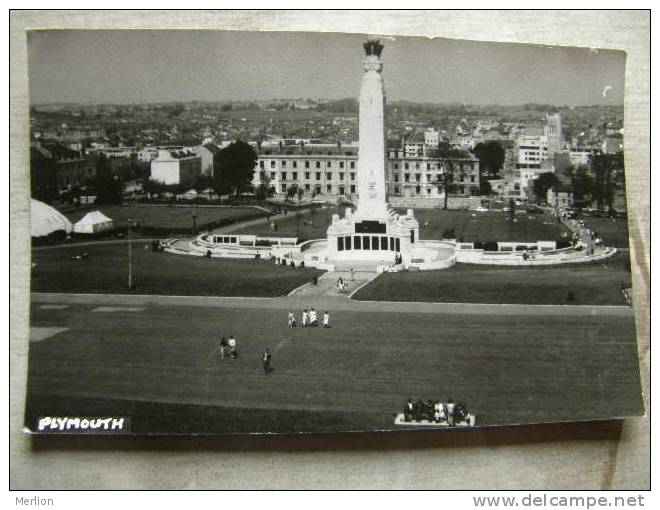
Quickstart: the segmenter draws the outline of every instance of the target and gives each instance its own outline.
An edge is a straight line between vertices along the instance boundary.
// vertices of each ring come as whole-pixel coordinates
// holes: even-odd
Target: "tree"
[[[614,154],[591,154],[589,157],[591,167],[595,176],[594,189],[594,197],[596,200],[598,209],[601,211],[606,203],[611,212],[614,197],[614,193],[617,183],[617,175],[623,175],[624,160],[622,152]]]
[[[286,193],[287,199],[293,199],[298,197],[299,193],[299,189],[300,189],[297,184],[292,184],[292,185],[288,187]]]
[[[446,210],[448,206],[448,198],[449,194],[455,190],[456,186],[454,182],[454,174],[453,165],[450,163],[448,163],[445,168],[444,172],[437,177],[433,184],[443,191],[444,195],[444,203],[443,208]]]
[[[105,155],[101,153],[96,163],[96,176],[94,181],[94,185],[97,194],[96,203],[101,204],[115,204],[121,202],[121,198],[122,186],[120,181],[113,175],[108,161]]]
[[[159,180],[149,178],[143,185],[144,192],[148,194],[149,196],[154,195],[159,195],[166,191],[166,187],[165,183]]]
[[[570,166],[564,171],[567,178],[569,179],[574,203],[579,204],[590,203],[595,189],[595,182],[593,177],[590,173],[589,168],[584,165],[580,165],[576,168]]]
[[[218,151],[218,157],[219,173],[222,177],[222,190],[226,192],[233,192],[237,195],[241,192],[251,189],[255,166],[258,160],[257,154],[253,148],[248,144],[239,140]]]
[[[493,190],[492,186],[488,180],[482,177],[481,179],[480,177],[480,194],[483,196],[488,196],[493,195]]]
[[[505,151],[501,144],[497,141],[491,140],[492,141],[481,142],[474,147],[473,152],[479,160],[480,166],[480,172],[489,179],[497,178],[505,160]]]
[[[561,184],[557,176],[552,172],[547,172],[540,175],[533,182],[533,191],[539,201],[542,202],[546,199],[548,190]]]

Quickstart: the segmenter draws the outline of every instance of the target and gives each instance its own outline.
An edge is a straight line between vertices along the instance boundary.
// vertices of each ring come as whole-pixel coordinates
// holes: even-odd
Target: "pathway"
[[[509,304],[394,302],[390,301],[358,301],[335,295],[322,295],[314,306],[336,310],[395,313],[415,313],[477,315],[583,316],[607,316],[630,317],[634,316],[633,308],[626,306],[578,305],[543,305]],[[63,305],[68,304],[78,304],[116,306],[185,306],[223,308],[288,309],[301,309],[310,306],[310,296],[300,295],[272,298],[145,295],[42,293],[31,293],[31,303]]]
[[[282,213],[278,214],[246,221],[235,223],[214,229],[213,234],[228,233],[232,233],[248,227],[279,220],[284,219],[290,216],[295,217],[294,216],[308,213],[310,209],[306,208],[287,214]]]
[[[312,297],[329,296],[335,297],[348,298],[360,288],[367,284],[377,277],[377,273],[373,272],[359,271],[354,273],[353,279],[351,279],[351,274],[347,271],[326,272],[318,278],[316,285],[312,282],[306,284],[293,290],[288,296],[308,296]],[[339,278],[343,278],[347,288],[346,294],[339,294],[337,290],[337,283]]]

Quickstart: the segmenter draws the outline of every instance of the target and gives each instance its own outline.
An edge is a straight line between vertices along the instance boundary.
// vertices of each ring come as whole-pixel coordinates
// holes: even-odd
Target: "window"
[[[350,191],[351,193],[355,193],[356,192],[356,188],[355,185],[351,185],[350,187]]]
[[[337,240],[337,247],[338,251],[343,251],[344,249],[344,238],[342,237],[338,237]]]
[[[342,169],[344,168],[344,162],[342,161],[340,162],[339,163],[339,168]]]
[[[398,163],[394,163],[394,169],[398,169],[399,167]]]
[[[397,187],[394,187],[394,192],[395,194],[399,194],[400,193],[400,189],[397,185]]]
[[[426,194],[429,195],[431,195],[431,188],[427,188],[426,190]]]
[[[345,239],[345,249],[347,250],[351,250],[351,240],[352,240],[351,236],[347,236]]]
[[[310,191],[310,184],[305,184],[305,191]]]
[[[286,192],[287,186],[286,184],[281,184],[281,192]]]
[[[394,177],[394,182],[399,182],[399,174],[395,174]]]
[[[475,181],[475,176],[473,175],[470,176],[470,180],[473,184]]]
[[[281,166],[284,167],[288,166],[287,165],[287,161],[285,160],[284,160],[281,162]]]
[[[380,239],[380,249],[383,250],[387,250],[388,248],[388,238],[385,236],[381,236]]]
[[[292,172],[292,180],[297,180],[298,178],[298,173],[296,172]]]
[[[265,167],[265,163],[262,159],[259,163],[260,168],[264,168]]]
[[[295,168],[297,168],[297,161],[293,161],[292,163],[292,167]]]
[[[350,166],[351,169],[354,169],[355,167],[355,162],[353,161],[351,161]]]
[[[429,170],[431,169],[431,164],[429,163],[428,162],[426,167],[428,171]]]
[[[364,251],[365,250],[369,250],[370,248],[370,240],[371,240],[370,236],[362,236],[362,242]]]
[[[275,172],[270,172],[270,179],[273,180],[274,180],[276,176]]]
[[[273,160],[271,160],[270,164],[271,168],[274,168],[275,166],[275,161]]]
[[[360,250],[361,248],[361,236],[355,236],[353,237],[354,245],[354,249],[356,250]]]
[[[304,173],[305,179],[309,180],[310,178],[310,172],[306,172]]]
[[[351,173],[350,176],[350,180],[353,181],[355,180],[355,175],[356,175],[355,173]]]
[[[343,196],[345,195],[345,187],[343,186],[339,186],[339,193],[342,197]]]
[[[331,172],[327,172],[326,175],[326,180],[331,180],[332,178],[332,174]]]
[[[405,182],[410,182],[410,174],[406,174],[408,173],[404,174],[404,178]]]
[[[395,241],[395,249],[398,253],[400,250],[400,238],[396,238]]]
[[[310,163],[309,161],[305,161],[305,168],[310,168]]]
[[[395,238],[391,237],[389,239],[389,247],[390,251],[394,251],[394,239]]]
[[[315,178],[318,182],[321,178],[321,172],[316,172],[315,174]]]
[[[420,195],[421,191],[421,187],[420,186],[416,186],[415,191],[416,195]]]
[[[345,174],[342,172],[340,172],[339,175],[339,180],[343,181],[344,179]]]
[[[379,250],[379,237],[377,236],[375,236],[371,238],[371,249],[374,250]]]
[[[405,170],[406,169],[409,169],[409,163],[406,162],[404,165]]]
[[[327,193],[331,193],[332,189],[332,187],[329,183],[326,187]]]
[[[327,161],[326,165],[327,167],[331,167],[332,166],[332,162],[331,161]]]
[[[419,162],[416,162],[415,164],[415,168],[418,169],[420,168]]]
[[[286,180],[287,175],[286,172],[281,172],[281,178],[282,180]]]
[[[320,168],[321,166],[320,162],[318,160],[316,163],[316,168]]]
[[[421,175],[418,173],[416,173],[415,176],[415,181],[418,182],[420,181]]]

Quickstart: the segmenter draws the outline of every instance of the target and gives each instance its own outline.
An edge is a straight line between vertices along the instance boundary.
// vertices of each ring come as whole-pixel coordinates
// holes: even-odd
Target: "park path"
[[[281,213],[246,221],[235,223],[214,229],[213,233],[217,234],[232,233],[249,227],[283,219],[284,219],[290,216],[295,217],[294,216],[308,213],[310,209],[306,208],[287,214]]]
[[[289,293],[287,297],[300,297],[304,296],[315,297],[326,296],[348,298],[359,289],[370,282],[379,275],[375,272],[360,271],[354,272],[353,280],[349,271],[336,271],[334,272],[326,272],[318,278],[316,285],[312,282],[305,284]],[[341,277],[346,284],[347,292],[344,294],[339,294],[337,290],[337,282]]]

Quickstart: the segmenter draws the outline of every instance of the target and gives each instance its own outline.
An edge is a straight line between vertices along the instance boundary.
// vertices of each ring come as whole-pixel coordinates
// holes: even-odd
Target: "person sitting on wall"
[[[409,421],[412,419],[415,409],[414,403],[413,402],[411,398],[409,398],[405,404],[404,407],[404,421]]]
[[[456,404],[452,401],[454,400],[449,399],[447,403],[447,419],[448,423],[450,426],[454,426],[455,422],[455,418]]]

